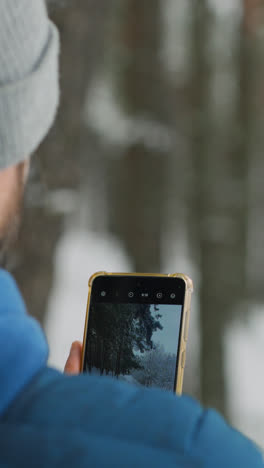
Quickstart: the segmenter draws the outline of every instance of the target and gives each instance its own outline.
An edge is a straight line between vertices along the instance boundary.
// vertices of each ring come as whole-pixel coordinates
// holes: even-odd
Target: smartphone
[[[138,386],[155,387],[181,394],[186,356],[186,346],[188,335],[191,297],[193,286],[190,278],[182,274],[133,274],[99,272],[90,277],[84,334],[82,364],[82,371],[97,375],[108,375]]]

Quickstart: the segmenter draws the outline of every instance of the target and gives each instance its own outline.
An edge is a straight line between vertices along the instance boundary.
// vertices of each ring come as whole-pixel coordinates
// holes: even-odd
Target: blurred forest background
[[[61,103],[55,127],[34,157],[30,182],[26,196],[24,221],[20,238],[11,259],[10,268],[14,271],[31,313],[37,317],[45,327],[51,347],[51,363],[62,368],[72,340],[82,339],[88,276],[96,269],[160,272],[182,271],[193,277],[195,288],[184,391],[217,408],[234,424],[260,443],[264,436],[264,326],[263,315],[264,293],[264,256],[263,241],[264,205],[264,2],[260,0],[63,0],[49,2],[50,13],[61,34]]]

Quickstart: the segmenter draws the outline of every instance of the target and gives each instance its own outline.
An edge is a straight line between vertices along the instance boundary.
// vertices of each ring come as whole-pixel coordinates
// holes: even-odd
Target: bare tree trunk
[[[219,64],[215,61],[208,70],[209,58],[206,54],[207,44],[212,42],[209,33],[209,26],[213,26],[213,16],[209,16],[205,2],[196,6],[198,14],[194,39],[194,54],[197,58],[197,64],[193,79],[200,98],[199,107],[202,124],[194,144],[194,154],[196,173],[196,188],[195,221],[200,247],[200,262],[201,274],[200,297],[201,349],[201,399],[207,405],[212,405],[227,416],[224,340],[225,330],[240,306],[243,313],[242,304],[246,297],[246,263],[248,208],[248,142],[250,127],[250,107],[249,103],[250,89],[250,64],[246,41],[243,33],[235,35],[233,40],[238,41],[237,67],[224,62]],[[225,97],[225,82],[218,82],[222,71],[227,73],[230,80],[239,81],[238,95],[231,93],[223,104]],[[208,90],[215,88],[215,97]],[[236,51],[236,43],[229,46]]]
[[[249,51],[251,57],[252,93],[252,108],[251,112],[252,128],[250,168],[250,195],[249,199],[250,207],[249,238],[249,253],[248,258],[249,270],[248,274],[249,278],[249,295],[252,302],[263,303],[264,299],[263,280],[263,275],[264,253],[263,249],[264,235],[264,222],[263,217],[264,195],[263,187],[264,173],[264,160],[263,156],[264,140],[264,102],[263,98],[264,94],[264,50],[262,33],[263,23],[263,15],[260,14],[263,9],[263,4],[262,0],[244,0],[244,26],[247,36]]]
[[[109,163],[108,170],[110,175],[109,192],[110,229],[122,239],[133,264],[133,269],[140,271],[161,271],[161,241],[163,225],[165,174],[166,174],[167,158],[160,141],[152,148],[152,144],[155,139],[155,126],[167,123],[164,78],[160,58],[161,36],[161,0],[150,1],[146,0],[118,0],[116,4],[117,19],[114,32],[112,57],[115,65],[113,82],[118,102],[127,118],[132,120],[140,136],[133,139],[124,150],[120,150],[120,159],[113,160]]]

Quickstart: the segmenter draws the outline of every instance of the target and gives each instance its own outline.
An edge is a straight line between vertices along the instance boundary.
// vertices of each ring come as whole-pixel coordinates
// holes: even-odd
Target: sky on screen
[[[162,331],[161,329],[154,332],[152,338],[154,343],[158,343],[164,346],[166,352],[176,354],[178,346],[179,331],[181,318],[181,305],[160,305],[158,313],[154,310],[154,306],[151,306],[151,311],[153,315],[157,313],[161,314],[163,316],[159,320],[163,327]]]

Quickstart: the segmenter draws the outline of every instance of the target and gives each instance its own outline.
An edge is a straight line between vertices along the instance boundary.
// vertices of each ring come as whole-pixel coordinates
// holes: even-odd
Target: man
[[[179,397],[157,390],[141,389],[107,378],[82,375],[76,376],[64,375],[47,367],[48,348],[43,333],[35,320],[27,315],[23,301],[11,276],[2,269],[0,275],[0,467],[97,467],[172,467],[176,468],[221,467],[258,468],[264,466],[260,451],[252,443],[226,424],[224,420],[213,410],[203,410],[200,405],[187,397]],[[57,76],[58,37],[56,29],[48,20],[43,0],[0,0],[0,232],[2,261],[17,229],[21,202],[29,165],[29,158],[51,126],[56,111],[58,91]],[[81,345],[74,343],[65,370],[73,374],[79,372]]]

